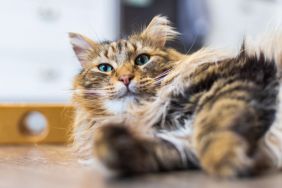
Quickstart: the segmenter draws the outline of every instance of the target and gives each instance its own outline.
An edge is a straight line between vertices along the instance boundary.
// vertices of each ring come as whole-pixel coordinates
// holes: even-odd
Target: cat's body
[[[76,116],[74,128],[74,135],[75,145],[80,153],[88,157],[94,155],[108,167],[117,170],[127,173],[139,173],[200,167],[210,174],[217,176],[232,177],[281,167],[282,151],[282,132],[278,114],[280,110],[279,96],[280,80],[281,60],[279,51],[274,55],[268,52],[255,53],[243,45],[240,53],[236,56],[225,56],[218,52],[203,50],[187,56],[181,54],[172,49],[164,48],[164,43],[176,34],[163,17],[156,17],[142,33],[131,36],[128,40],[121,40],[110,43],[97,44],[82,36],[77,34],[70,35],[74,49],[84,67],[83,71],[76,77],[74,84],[74,101],[76,105]]]

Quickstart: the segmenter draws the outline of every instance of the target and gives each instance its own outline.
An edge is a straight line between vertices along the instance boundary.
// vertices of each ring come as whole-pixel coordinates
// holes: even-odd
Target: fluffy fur
[[[281,118],[279,114],[282,110],[280,89],[282,64],[281,60],[282,54],[279,45],[282,41],[281,35],[272,35],[271,40],[253,46],[245,41],[238,55],[232,56],[218,51],[203,49],[190,55],[183,55],[172,49],[165,47],[165,43],[175,37],[177,33],[170,25],[169,21],[164,17],[156,16],[143,31],[117,41],[97,43],[79,34],[71,33],[70,37],[73,48],[83,68],[80,74],[75,77],[73,100],[76,107],[76,116],[73,129],[74,145],[81,157],[90,158],[96,156],[106,167],[128,174],[143,173],[192,168],[201,168],[211,175],[223,177],[232,177],[258,173],[273,169],[278,169],[282,167],[282,137]],[[148,62],[141,66],[137,66],[135,60],[141,54],[147,54],[150,58]],[[97,67],[102,63],[110,64],[114,69],[109,72],[101,72]],[[131,79],[126,87],[120,78],[125,75]]]

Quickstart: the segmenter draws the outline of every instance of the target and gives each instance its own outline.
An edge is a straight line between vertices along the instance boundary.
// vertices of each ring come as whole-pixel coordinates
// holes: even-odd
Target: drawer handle
[[[25,113],[20,124],[20,127],[21,133],[27,136],[39,136],[46,135],[46,134],[48,130],[48,123],[46,118],[41,112],[35,111],[30,111],[32,112]]]

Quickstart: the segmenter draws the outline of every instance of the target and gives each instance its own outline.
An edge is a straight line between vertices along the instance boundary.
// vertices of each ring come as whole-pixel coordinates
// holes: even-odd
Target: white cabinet
[[[42,102],[65,101],[69,100],[72,77],[81,69],[70,47],[67,34],[69,32],[80,32],[96,40],[111,40],[116,38],[119,34],[119,1],[115,0],[12,0],[0,1],[0,102],[13,101],[38,101]]]

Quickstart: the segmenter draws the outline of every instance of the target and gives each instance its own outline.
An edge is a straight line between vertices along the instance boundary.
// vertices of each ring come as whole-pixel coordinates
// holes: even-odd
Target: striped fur
[[[76,115],[74,124],[73,135],[75,142],[75,147],[79,154],[86,155],[83,157],[88,157],[93,153],[84,151],[90,151],[88,147],[93,147],[92,141],[94,133],[97,127],[112,116],[125,114],[126,109],[130,106],[138,104],[144,101],[152,101],[160,87],[161,82],[164,76],[168,74],[178,60],[184,56],[173,49],[165,48],[165,42],[172,39],[177,34],[169,24],[169,22],[165,17],[156,16],[144,31],[131,35],[126,39],[122,39],[112,42],[108,41],[97,43],[80,34],[70,32],[69,36],[75,53],[82,66],[82,70],[75,78],[73,84],[73,101],[76,106]],[[151,60],[146,64],[142,66],[137,66],[134,62],[136,57],[141,54],[148,54]],[[131,93],[127,93],[127,88],[119,80],[119,76],[123,74],[130,74],[134,76],[128,87]],[[111,72],[101,72],[97,66],[102,63],[108,63],[115,69]]]
[[[77,40],[74,44],[74,49],[80,60],[88,60],[82,63],[84,70],[75,78],[74,87],[74,102],[77,107],[76,121],[74,127],[74,134],[75,145],[81,154],[88,157],[96,156],[103,164],[112,169],[128,174],[153,172],[192,168],[201,168],[212,176],[227,177],[255,174],[282,167],[282,133],[280,112],[282,111],[280,86],[281,80],[281,51],[279,45],[282,41],[281,35],[272,35],[268,43],[264,42],[253,46],[248,42],[244,42],[239,53],[235,56],[208,49],[203,49],[190,55],[182,55],[172,49],[165,48],[165,43],[177,34],[164,17],[155,17],[146,29],[141,33],[132,35],[128,39],[111,42],[85,44],[89,39],[77,35],[83,42],[76,46]],[[117,96],[116,88],[119,83],[116,78],[120,71],[125,69],[134,73],[135,83],[150,83],[133,94],[133,99],[127,100],[126,96],[121,98]],[[151,57],[151,61],[145,67],[137,67],[130,64],[139,53],[148,53]],[[110,62],[114,68],[115,72],[105,74],[98,71],[96,67],[99,62]],[[159,84],[152,84],[155,78],[160,78]],[[77,38],[72,33],[71,38]]]

